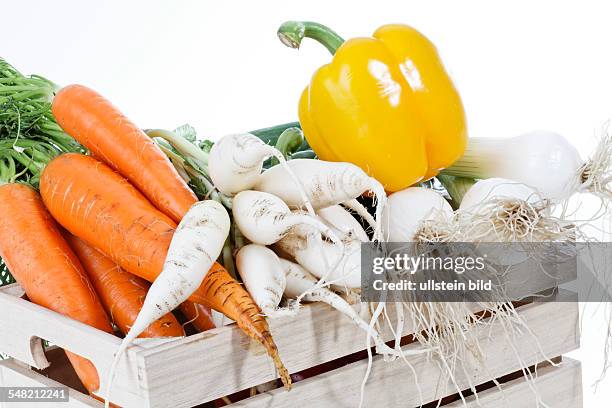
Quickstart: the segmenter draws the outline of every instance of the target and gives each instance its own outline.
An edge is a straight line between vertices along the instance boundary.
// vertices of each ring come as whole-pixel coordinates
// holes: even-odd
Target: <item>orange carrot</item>
[[[203,332],[215,328],[215,325],[212,316],[210,308],[200,304],[191,302],[192,301],[186,301],[181,304],[180,309],[187,319],[187,321],[191,324],[200,332]]]
[[[126,335],[135,320],[141,308],[150,285],[147,281],[125,271],[100,252],[73,235],[65,233],[66,239],[81,262],[89,278],[112,321],[117,325],[122,333]],[[169,313],[148,327],[139,337],[179,337],[184,335],[184,331],[175,316]]]
[[[112,333],[112,328],[105,312],[78,259],[62,236],[58,226],[46,210],[37,192],[24,184],[4,184],[0,189],[0,255],[15,278],[21,285],[32,302],[101,330]],[[99,387],[99,379],[95,366],[88,360],[67,351],[68,357],[84,386],[91,392],[96,391]]]
[[[127,118],[105,98],[87,87],[79,85],[71,85],[60,90],[53,100],[52,112],[60,126],[70,135],[87,148],[98,158],[125,177],[148,198],[153,205],[178,223],[197,198],[177,172],[167,157],[147,135]]]
[[[245,333],[259,342],[265,347],[269,355],[273,358],[281,379],[287,389],[291,389],[291,377],[281,361],[275,343],[269,330],[267,322],[261,311],[248,293],[227,271],[221,264],[215,263],[208,273],[200,289],[189,299],[196,303],[205,304],[213,309],[221,312],[235,321]]]
[[[153,206],[126,180],[107,166],[90,157],[72,153],[62,155],[52,160],[43,171],[40,182],[40,191],[46,206],[57,221],[69,231],[105,254],[124,269],[151,282],[161,273],[176,224]],[[262,317],[259,309],[241,285],[236,282],[222,266],[215,263],[206,276],[201,286],[192,296],[190,300],[213,308],[234,320],[245,333],[262,343],[272,357],[285,384],[290,386],[290,378],[286,369],[280,360],[277,349],[270,334],[266,320]]]

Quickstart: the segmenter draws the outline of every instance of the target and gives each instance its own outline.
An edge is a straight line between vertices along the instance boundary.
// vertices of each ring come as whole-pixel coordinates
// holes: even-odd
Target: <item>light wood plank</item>
[[[13,284],[2,286],[0,288],[0,292],[16,297],[23,297],[25,293],[22,287],[17,283],[13,283]]]
[[[153,407],[162,407],[171,400],[175,407],[187,407],[202,401],[208,401],[278,378],[274,366],[262,346],[245,337],[234,324],[213,330],[140,353],[146,368],[144,381],[149,391]],[[270,320],[270,327],[284,363],[290,372],[296,372],[365,349],[367,336],[350,320],[324,304],[312,304],[302,308],[296,318],[282,318]],[[412,327],[406,324],[404,328],[404,336],[413,332]],[[386,340],[393,339],[392,334],[388,331],[382,334]],[[181,383],[181,394],[175,392],[177,383]]]
[[[276,378],[274,367],[262,347],[249,339],[233,324],[193,336],[161,342],[143,341],[128,350],[127,356],[119,365],[113,389],[113,401],[125,407],[160,407],[170,404],[175,407],[187,407],[223,396]],[[43,338],[92,360],[98,369],[103,387],[112,358],[119,343],[119,339],[21,299],[0,292],[0,309],[4,312],[0,317],[0,324],[12,336],[0,336],[0,351],[38,368],[44,368],[47,363],[37,338]],[[325,305],[317,304],[304,307],[297,317],[272,320],[270,326],[284,362],[292,373],[364,349],[366,336],[351,321]],[[403,334],[409,334],[414,329],[407,324]],[[391,338],[390,333],[382,333],[387,340]]]
[[[563,358],[563,362],[559,367],[549,366],[538,369],[534,385],[541,401],[551,408],[583,408],[582,381],[581,362],[567,358]],[[466,405],[461,400],[443,406],[447,408],[531,408],[536,406],[536,397],[528,382],[523,377],[503,384],[500,389],[494,388],[479,393],[477,400],[473,395],[466,399]]]
[[[514,339],[513,343],[524,365],[528,366],[544,360],[545,356],[551,358],[575,349],[579,347],[578,304],[571,302],[565,303],[539,303],[527,305],[518,309],[519,313],[532,331],[535,337],[527,334]],[[339,369],[308,379],[296,384],[291,392],[286,392],[281,389],[274,390],[235,404],[236,407],[260,408],[267,407],[294,407],[297,401],[316,401],[318,407],[353,407],[359,405],[360,385],[366,369],[367,362],[360,361]],[[366,390],[365,399],[366,406],[420,406],[419,392],[411,372],[402,360],[389,363],[384,362],[380,356],[376,356]],[[460,389],[468,389],[470,384],[476,385],[518,370],[521,366],[508,341],[504,340],[504,330],[495,322],[490,328],[481,328],[479,335],[487,369],[475,362],[466,370],[467,374],[456,378]],[[408,358],[417,373],[424,403],[458,392],[456,388],[444,376],[437,362],[422,355],[416,355]],[[415,349],[415,344],[404,347],[408,350]],[[536,338],[544,354],[539,351],[536,342]],[[571,296],[564,293],[559,296]]]
[[[40,374],[34,371],[24,367],[18,362],[13,359],[9,359],[0,361],[0,386],[7,387],[62,387],[62,384]],[[104,405],[96,400],[88,396],[69,388],[69,401],[60,403],[44,402],[31,403],[38,408],[56,408],[59,406],[67,408],[100,408]],[[28,404],[22,403],[0,403],[0,408],[23,408]]]
[[[11,333],[0,337],[0,352],[39,369],[43,369],[49,366],[40,339],[45,339],[58,346],[71,351],[92,361],[96,367],[100,378],[101,390],[105,389],[107,375],[115,353],[121,340],[115,336],[101,331],[20,298],[0,292],[0,325],[4,333]],[[144,388],[140,387],[139,382],[142,377],[142,364],[137,354],[138,350],[145,350],[147,346],[146,340],[140,340],[137,345],[130,347],[118,366],[113,388],[113,399],[123,406],[144,406],[148,396]],[[152,340],[151,345],[158,345],[160,341]]]

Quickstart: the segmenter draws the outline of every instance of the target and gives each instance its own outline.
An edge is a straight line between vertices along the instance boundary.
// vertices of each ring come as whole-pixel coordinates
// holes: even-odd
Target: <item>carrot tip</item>
[[[284,365],[278,353],[278,349],[272,338],[271,334],[269,332],[265,332],[263,336],[262,343],[267,350],[275,365],[278,371],[281,380],[284,386],[287,391],[291,390],[292,386],[292,381],[289,373],[287,369]]]

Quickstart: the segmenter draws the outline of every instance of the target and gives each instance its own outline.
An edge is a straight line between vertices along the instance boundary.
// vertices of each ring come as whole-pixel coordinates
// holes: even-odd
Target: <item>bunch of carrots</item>
[[[178,225],[198,199],[157,144],[98,93],[81,85],[67,86],[59,91],[42,77],[24,77],[2,60],[0,88],[0,101],[4,112],[14,108],[15,114],[2,120],[0,150],[0,255],[14,278],[23,288],[30,301],[109,333],[116,329],[124,335],[128,334],[136,321],[153,282],[164,270],[167,255]],[[210,309],[214,309],[232,319],[248,335],[263,344],[277,365],[281,377],[288,387],[290,380],[261,312],[245,289],[214,258],[206,270],[201,272],[201,284],[180,302],[180,311],[200,332],[214,327]],[[184,336],[184,330],[173,313],[165,313],[138,333],[142,337],[161,337]],[[91,362],[67,351],[69,359],[84,386],[92,393],[101,386],[97,371]],[[32,125],[27,127],[13,126],[29,113],[37,116]],[[21,92],[27,86],[32,87],[28,95]]]

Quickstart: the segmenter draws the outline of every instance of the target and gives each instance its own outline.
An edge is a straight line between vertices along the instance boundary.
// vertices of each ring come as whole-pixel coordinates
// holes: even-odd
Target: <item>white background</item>
[[[297,100],[314,69],[331,59],[324,48],[307,40],[299,52],[282,47],[275,34],[278,24],[289,19],[311,19],[330,25],[346,38],[368,35],[379,25],[390,22],[410,23],[431,38],[438,46],[461,94],[467,111],[470,136],[510,136],[538,128],[552,129],[568,137],[584,155],[588,154],[603,123],[612,116],[612,9],[603,2],[516,1],[503,3],[487,1],[340,1],[336,0],[282,1],[44,1],[3,1],[0,28],[0,55],[24,72],[41,74],[61,84],[83,83],[106,95],[140,126],[172,128],[187,122],[196,127],[201,136],[215,139],[223,135],[295,120]],[[583,348],[572,356],[583,359],[585,407],[608,407],[612,398],[612,381],[608,378],[594,397],[590,385],[598,378],[602,363],[604,322],[602,312],[585,314]]]

